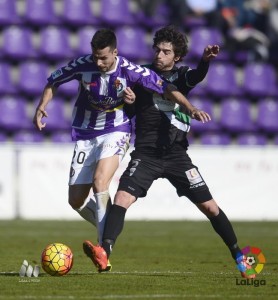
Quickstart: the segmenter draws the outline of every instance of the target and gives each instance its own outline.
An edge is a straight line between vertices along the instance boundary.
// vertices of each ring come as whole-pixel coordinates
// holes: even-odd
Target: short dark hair
[[[169,42],[173,45],[173,49],[176,57],[180,56],[180,61],[182,60],[184,56],[188,53],[188,41],[187,37],[174,26],[173,25],[169,25],[169,26],[164,27],[155,32],[155,34],[153,40],[153,48],[156,47],[159,43],[164,42]]]
[[[93,37],[91,41],[91,45],[92,49],[96,50],[103,49],[107,47],[110,47],[112,51],[113,50],[117,48],[117,41],[115,33],[112,30],[108,29],[101,29],[97,30]]]

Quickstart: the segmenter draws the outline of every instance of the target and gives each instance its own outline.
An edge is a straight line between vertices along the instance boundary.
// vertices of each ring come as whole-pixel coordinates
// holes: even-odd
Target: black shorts
[[[181,149],[169,152],[159,156],[156,156],[143,154],[136,150],[131,153],[131,160],[129,163],[127,168],[121,177],[118,189],[119,190],[125,191],[137,198],[146,196],[147,192],[154,180],[161,178],[166,178],[176,189],[178,196],[185,196],[196,204],[205,202],[212,199],[212,196],[206,184],[196,166],[192,164],[192,162],[185,149],[181,147]]]

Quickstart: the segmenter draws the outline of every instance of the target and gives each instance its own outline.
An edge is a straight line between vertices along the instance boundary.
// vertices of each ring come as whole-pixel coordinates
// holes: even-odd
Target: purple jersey
[[[79,81],[79,88],[78,95],[73,112],[72,121],[72,137],[73,141],[91,139],[104,134],[117,131],[124,132],[131,132],[131,128],[130,121],[124,109],[123,91],[127,86],[132,88],[137,84],[162,95],[167,85],[155,72],[145,67],[133,64],[123,57],[116,57],[117,61],[114,70],[107,72],[100,72],[90,55],[86,55],[72,61],[68,65],[61,68],[52,73],[48,80],[49,84],[55,87],[74,79]]]

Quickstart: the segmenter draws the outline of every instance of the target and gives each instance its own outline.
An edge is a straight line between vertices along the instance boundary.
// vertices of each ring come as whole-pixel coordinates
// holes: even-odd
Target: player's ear
[[[178,62],[180,60],[180,56],[176,56],[174,59],[175,62]]]
[[[113,52],[113,53],[116,57],[118,54],[118,49],[116,47]]]

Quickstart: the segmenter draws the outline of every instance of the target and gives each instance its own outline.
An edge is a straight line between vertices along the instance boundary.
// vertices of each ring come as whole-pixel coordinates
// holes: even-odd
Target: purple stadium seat
[[[143,11],[139,9],[136,15],[136,17],[137,23],[144,27],[151,28],[155,28],[162,27],[169,23],[170,17],[170,13],[168,5],[165,3],[159,3],[156,9],[156,12],[151,16],[147,16]]]
[[[232,141],[230,136],[226,133],[205,133],[201,135],[200,139],[200,143],[203,145],[230,145]]]
[[[223,129],[229,132],[234,133],[247,132],[254,131],[256,128],[253,121],[252,117],[251,104],[248,100],[229,97],[230,98],[226,98],[221,102],[219,123]]]
[[[23,93],[29,95],[33,96],[41,94],[45,85],[47,81],[48,75],[49,77],[48,67],[45,62],[33,61],[26,61],[21,63],[18,67],[19,73],[19,80],[17,84],[18,89]]]
[[[76,56],[81,56],[89,54],[91,54],[92,50],[91,47],[91,43],[90,45],[93,36],[97,30],[97,27],[89,26],[82,26],[77,32],[77,37],[78,41],[76,49]]]
[[[187,56],[189,60],[190,59],[197,59],[199,60],[203,53],[204,49],[207,45],[212,45],[217,44],[221,47],[224,43],[224,39],[221,32],[216,28],[200,27],[196,27],[191,30],[189,36],[190,48]]]
[[[250,96],[255,98],[269,96],[277,96],[278,94],[277,84],[277,80],[274,67],[269,64],[263,63],[258,62],[258,63],[253,62],[252,64],[248,64],[244,67],[243,72],[243,89],[246,94]]]
[[[258,109],[257,116],[257,123],[258,127],[266,132],[271,133],[278,133],[278,101],[271,98],[264,98],[259,100],[257,105]]]
[[[43,119],[43,123],[44,121],[46,123],[46,127],[43,129],[47,132],[52,132],[58,130],[62,130],[69,129],[71,128],[71,124],[69,119],[66,114],[66,103],[62,98],[54,97],[52,101],[50,101],[46,108],[47,114],[48,112],[48,117]]]
[[[206,89],[212,96],[216,97],[239,96],[243,95],[242,89],[237,82],[236,76],[236,71],[237,71],[235,66],[229,63],[215,63],[210,65],[209,71],[207,75],[207,82]]]
[[[71,48],[70,39],[70,33],[68,29],[54,26],[49,26],[45,28],[42,28],[40,33],[41,35],[41,41],[39,47],[39,54],[48,60],[55,61],[63,59],[72,58],[74,53]]]
[[[16,91],[16,89],[13,83],[12,76],[12,66],[5,62],[0,62],[0,94],[8,94],[15,93]]]
[[[212,120],[212,121],[205,123],[200,122],[194,119],[191,120],[191,131],[195,133],[196,132],[201,132],[214,131],[219,129],[217,122],[218,121],[214,118],[213,103],[210,99],[206,98],[196,97],[192,96],[194,97],[190,97],[190,102],[197,108],[206,112],[211,116]]]
[[[25,0],[26,3],[25,12],[24,18],[26,23],[36,26],[56,25],[60,23],[59,20],[58,16],[56,14],[54,4],[54,0]]]
[[[63,130],[53,132],[50,137],[50,141],[52,141],[54,143],[72,143],[71,132],[70,128],[69,130],[67,130],[61,131]]]
[[[12,138],[13,142],[20,143],[39,143],[44,142],[44,134],[43,136],[42,132],[36,131],[35,126],[33,130],[21,130],[14,133]]]
[[[204,78],[204,80],[197,84],[189,93],[189,97],[195,96],[198,97],[205,97],[205,99],[208,95],[207,88],[207,78]],[[197,67],[192,65],[194,64],[187,64],[192,68],[196,68]]]
[[[135,15],[134,17],[129,6],[129,0],[103,0],[99,3],[101,3],[100,14],[100,18],[102,22],[109,26],[115,27],[116,26],[128,25],[132,25],[136,24]]]
[[[0,100],[0,109],[1,113],[0,118],[0,126],[1,128],[6,130],[7,131],[13,131],[21,129],[28,129],[32,127],[33,127],[31,120],[29,117],[28,112],[27,103],[25,99],[20,97],[15,97],[5,96],[7,97],[2,97]]]
[[[0,142],[7,142],[8,138],[7,134],[4,132],[0,132]]]
[[[1,0],[0,3],[0,25],[4,25],[4,26],[8,25],[19,24],[21,23],[21,19],[17,12],[16,1],[6,0]]]
[[[267,140],[266,136],[262,134],[248,133],[244,133],[239,135],[238,134],[237,140],[237,144],[240,145],[248,146],[261,145],[265,145],[267,144]]]
[[[72,26],[74,26],[95,25],[99,23],[99,21],[95,15],[93,14],[92,9],[90,2],[92,1],[88,0],[66,0],[63,2],[64,6],[63,9],[62,18],[65,24]]]
[[[20,60],[30,58],[35,58],[38,56],[34,45],[32,39],[32,33],[31,29],[26,27],[13,26],[9,26],[4,28],[2,33],[3,35],[3,45],[2,49],[3,55],[9,59],[16,60]]]
[[[143,28],[134,26],[124,26],[116,29],[115,32],[117,37],[118,43],[118,49],[120,54],[128,59],[137,61],[142,60],[149,60],[153,57],[151,46],[147,44],[146,36],[146,32]]]

